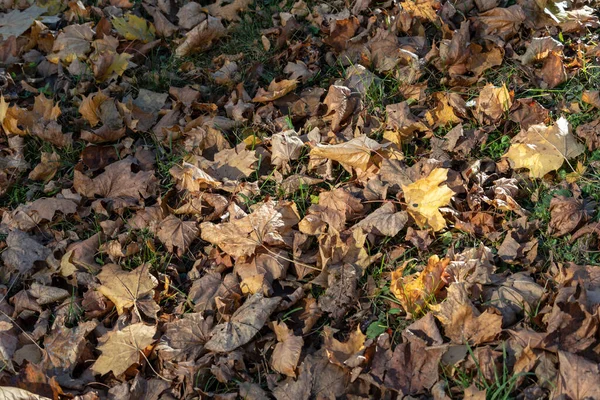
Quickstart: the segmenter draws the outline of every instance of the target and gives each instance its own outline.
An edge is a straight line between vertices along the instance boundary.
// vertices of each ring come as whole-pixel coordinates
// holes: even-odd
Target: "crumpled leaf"
[[[230,321],[216,325],[212,332],[210,340],[205,345],[205,349],[216,352],[229,352],[249,342],[262,328],[269,317],[273,312],[281,301],[281,297],[266,298],[260,293],[256,293],[246,300],[246,302],[232,314]]]
[[[489,309],[482,313],[471,303],[470,299],[465,287],[465,283],[451,283],[447,290],[448,292],[447,299],[440,304],[430,306],[435,316],[442,324],[444,328],[444,334],[451,339],[453,343],[461,344],[467,342],[476,345],[492,341],[499,335],[502,330],[502,316],[497,310]]]
[[[310,155],[313,156],[327,158],[338,162],[345,166],[366,170],[371,159],[371,153],[382,148],[382,145],[364,135],[363,135],[340,144],[330,145],[318,144],[310,150]]]
[[[434,168],[426,178],[422,178],[407,186],[402,185],[402,188],[407,206],[407,210],[421,228],[429,225],[434,231],[438,231],[446,227],[446,222],[438,208],[448,205],[454,193],[447,185],[439,185],[447,179],[448,170],[441,168]]]
[[[134,364],[139,362],[142,357],[141,352],[148,346],[155,342],[153,338],[156,332],[156,327],[146,325],[142,323],[137,323],[125,327],[121,330],[108,332],[100,338],[98,348],[102,353],[96,361],[91,367],[92,371],[97,374],[105,374],[112,371],[115,376],[119,376]]]
[[[304,342],[303,338],[300,336],[295,336],[292,330],[288,328],[284,322],[282,322],[273,324],[273,329],[276,335],[278,343],[276,344],[271,357],[271,365],[274,370],[291,377],[296,377],[296,372],[295,371],[299,360]]]
[[[264,245],[277,246],[285,245],[287,238],[291,231],[291,227],[299,222],[299,218],[295,204],[283,202],[278,203],[270,199],[249,215],[229,222],[216,224],[209,222],[201,223],[200,230],[202,239],[214,244],[230,255],[235,257],[248,256],[253,254],[257,248]]]
[[[515,169],[521,168],[525,168],[529,169],[531,178],[540,178],[554,170],[558,170],[562,165],[565,159],[571,159],[583,153],[584,149],[583,145],[577,142],[571,132],[571,128],[569,123],[564,117],[560,117],[551,128],[541,124],[531,126],[527,131],[522,131],[511,140],[511,146],[508,151],[504,156],[508,158]]]
[[[183,57],[198,52],[202,52],[208,50],[213,44],[217,40],[225,35],[226,30],[219,18],[215,18],[209,15],[205,20],[201,22],[186,34],[185,39],[177,48],[175,51],[176,56]]]
[[[282,97],[296,89],[298,82],[297,80],[287,80],[285,79],[280,81],[272,80],[267,89],[260,88],[252,100],[254,102],[267,102],[275,100]]]
[[[119,265],[113,264],[108,264],[103,266],[101,271],[97,276],[102,284],[98,289],[100,292],[114,303],[119,315],[123,314],[127,308],[134,307],[137,311],[139,302],[145,301],[149,301],[153,302],[152,297],[154,289],[159,283],[149,272],[150,264],[144,264],[131,271],[123,270]]]
[[[399,301],[403,308],[409,313],[413,314],[422,312],[426,308],[434,301],[437,294],[446,284],[446,269],[450,261],[448,258],[440,259],[436,254],[429,258],[427,266],[419,274],[403,275],[410,262],[405,262],[403,266],[392,272],[390,290]]]

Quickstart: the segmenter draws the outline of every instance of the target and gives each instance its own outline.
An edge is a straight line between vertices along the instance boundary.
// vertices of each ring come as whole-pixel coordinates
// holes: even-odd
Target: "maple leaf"
[[[70,25],[65,27],[56,39],[52,48],[52,53],[47,56],[48,60],[54,63],[58,63],[60,61],[65,61],[66,63],[70,63],[76,59],[84,59],[91,49],[91,42],[93,39],[94,33],[91,27],[91,23],[80,25]]]
[[[116,31],[127,40],[138,40],[144,43],[147,43],[154,40],[156,31],[154,25],[150,22],[141,17],[139,17],[134,14],[127,14],[123,17],[113,18],[112,23]]]
[[[439,208],[448,204],[455,193],[446,185],[439,185],[443,182],[447,180],[448,169],[436,168],[425,178],[420,179],[409,185],[401,185],[407,205],[407,210],[415,220],[416,223],[421,227],[428,225],[435,231],[439,231],[445,227],[446,223],[442,215],[439,210]]]
[[[210,340],[205,345],[205,349],[216,352],[229,352],[249,342],[260,330],[281,301],[281,297],[267,298],[260,293],[256,293],[249,298],[231,317],[230,321],[217,325],[212,331]]]
[[[404,273],[410,262],[405,262],[403,266],[392,272],[390,290],[399,300],[403,308],[409,313],[413,314],[422,312],[435,298],[438,293],[445,285],[446,268],[450,261],[448,258],[441,259],[436,255],[429,257],[427,265],[420,273],[405,276]]]
[[[160,223],[160,227],[157,233],[157,237],[165,244],[169,252],[173,252],[176,246],[178,256],[181,257],[191,243],[198,235],[198,229],[195,221],[183,221],[172,215],[166,218]]]
[[[97,195],[106,198],[128,198],[137,200],[141,198],[146,198],[154,193],[156,180],[152,171],[144,171],[134,172],[137,165],[135,158],[128,157],[106,167],[103,173],[94,178],[90,178],[79,171],[75,169],[74,182],[74,186],[77,191],[84,196],[93,198]]]
[[[540,178],[554,170],[558,170],[566,160],[576,157],[585,151],[583,145],[577,142],[571,132],[571,128],[569,123],[564,117],[560,117],[551,128],[541,124],[530,126],[528,130],[523,130],[511,140],[511,145],[508,151],[504,156],[508,158],[515,169],[521,168],[525,168],[529,169],[531,178]]]
[[[201,223],[200,229],[202,239],[217,245],[225,252],[235,257],[252,255],[258,247],[265,245],[285,245],[287,236],[290,232],[292,226],[299,222],[299,218],[295,204],[283,202],[279,204],[270,200],[259,207],[251,214],[240,219],[236,219],[227,223],[214,224],[210,222]]]
[[[171,361],[175,361],[194,360],[201,354],[204,348],[204,344],[208,341],[213,324],[211,317],[205,319],[201,313],[183,314],[183,318],[166,324],[166,330],[157,346],[157,350],[162,360]]]
[[[139,362],[142,357],[143,350],[154,342],[153,338],[156,332],[156,327],[146,325],[142,323],[138,323],[127,326],[120,330],[108,332],[103,336],[99,338],[99,343],[98,348],[102,353],[91,367],[92,371],[98,374],[105,374],[111,371],[117,376],[121,375],[134,364]]]
[[[100,292],[114,303],[119,315],[123,314],[126,308],[135,307],[137,311],[138,302],[144,300],[151,300],[154,288],[158,285],[158,281],[149,272],[149,264],[144,264],[131,271],[123,270],[119,265],[113,264],[109,264],[102,267],[101,271],[97,276],[102,284],[98,289]]]

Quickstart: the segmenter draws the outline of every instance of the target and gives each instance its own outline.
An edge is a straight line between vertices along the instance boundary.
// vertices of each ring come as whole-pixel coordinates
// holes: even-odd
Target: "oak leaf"
[[[447,178],[448,169],[436,168],[425,178],[420,179],[411,184],[402,187],[407,205],[407,210],[415,220],[418,226],[422,228],[428,225],[435,231],[439,231],[445,227],[446,223],[439,209],[449,203],[454,193],[447,185],[441,185]]]
[[[140,362],[141,354],[143,350],[154,342],[153,338],[156,332],[156,327],[146,325],[142,323],[137,323],[125,327],[122,330],[109,332],[100,338],[98,348],[102,353],[90,369],[97,374],[105,374],[111,371],[117,376],[121,375],[134,364]]]

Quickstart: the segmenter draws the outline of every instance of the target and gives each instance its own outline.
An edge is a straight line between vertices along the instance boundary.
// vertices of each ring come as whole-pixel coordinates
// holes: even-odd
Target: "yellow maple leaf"
[[[409,185],[402,187],[407,205],[407,210],[421,228],[428,224],[434,231],[439,231],[445,227],[446,223],[442,215],[439,211],[439,208],[448,204],[454,193],[447,185],[439,185],[447,179],[447,169],[437,168],[430,172],[428,177],[420,179]]]
[[[571,133],[571,129],[567,120],[562,116],[552,127],[548,127],[542,124],[532,125],[527,131],[523,131],[513,138],[511,146],[508,151],[504,156],[510,160],[512,167],[516,169],[521,168],[529,169],[531,178],[541,178],[546,174],[561,167],[565,159],[573,158],[581,154],[584,149],[583,145],[579,144]]]
[[[113,19],[113,25],[116,31],[127,40],[141,40],[144,44],[154,40],[156,31],[153,24],[145,19],[132,14],[127,14],[126,16]]]
[[[412,314],[419,313],[426,309],[430,303],[434,300],[436,295],[445,285],[446,268],[449,264],[450,260],[449,258],[440,259],[436,254],[429,258],[427,266],[420,273],[407,275],[404,274],[406,268],[410,262],[405,262],[401,267],[392,272],[390,290],[399,301],[401,305],[408,313]]]

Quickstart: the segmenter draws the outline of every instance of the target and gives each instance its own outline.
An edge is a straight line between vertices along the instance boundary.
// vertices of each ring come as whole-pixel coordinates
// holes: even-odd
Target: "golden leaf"
[[[439,211],[439,208],[448,204],[454,193],[447,185],[439,185],[447,179],[447,169],[437,168],[430,172],[428,177],[420,179],[413,183],[406,186],[402,185],[407,206],[407,210],[415,220],[416,223],[422,228],[427,224],[435,231],[439,231],[445,227],[446,223],[442,215]]]

